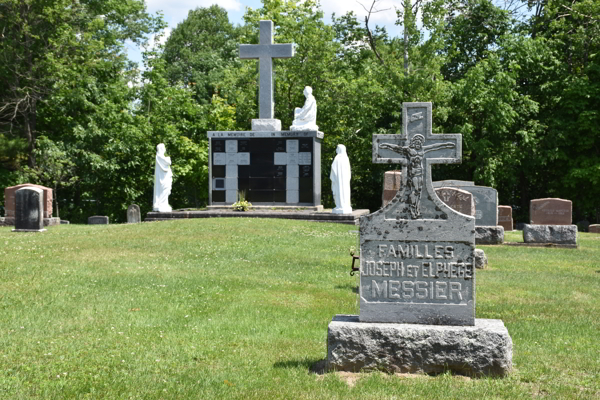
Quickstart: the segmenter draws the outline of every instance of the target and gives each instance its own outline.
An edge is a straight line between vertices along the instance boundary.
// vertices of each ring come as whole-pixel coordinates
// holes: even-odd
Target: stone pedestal
[[[472,376],[505,376],[512,370],[512,341],[502,321],[494,319],[475,319],[475,326],[449,326],[385,323],[360,323],[356,315],[336,315],[328,328],[328,369],[332,370],[358,372],[362,370],[383,370],[388,372],[437,374],[449,370],[456,373]]]
[[[475,226],[475,236],[476,244],[487,244],[491,245],[498,244],[502,244],[504,241],[504,228],[501,226]]]
[[[525,243],[539,243],[546,244],[550,243],[555,244],[564,244],[577,245],[577,225],[541,225],[525,224],[523,230],[523,238]]]

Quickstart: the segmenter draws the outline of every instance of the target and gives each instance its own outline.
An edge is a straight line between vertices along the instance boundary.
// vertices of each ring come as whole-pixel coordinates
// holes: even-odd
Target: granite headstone
[[[475,210],[476,226],[497,226],[498,224],[497,214],[498,200],[497,190],[489,187],[473,185],[475,184],[471,181],[449,180],[433,182],[433,188],[446,187],[453,187],[470,192],[473,196],[475,204]]]
[[[15,195],[15,228],[12,232],[41,232],[45,231],[43,221],[43,190],[39,188],[27,186],[16,190]]]
[[[589,231],[589,233],[600,233],[600,224],[591,224],[588,229]]]
[[[137,204],[133,204],[128,207],[127,212],[127,223],[140,223],[141,221],[141,215],[140,208]]]
[[[456,188],[448,187],[435,188],[436,195],[447,205],[454,210],[463,214],[471,216],[475,216],[475,204],[473,196],[470,192]]]
[[[504,231],[512,231],[513,229],[512,206],[506,206],[498,205],[498,224],[504,228]]]
[[[399,170],[394,170],[390,171],[386,171],[384,174],[384,187],[382,195],[382,207],[384,207],[392,200],[403,185],[402,176],[402,172]]]
[[[544,198],[542,199],[535,199],[530,201],[530,224],[539,225],[572,225],[572,201],[558,198]]]
[[[95,224],[109,224],[109,217],[107,216],[92,216],[88,218],[88,224],[92,225]]]

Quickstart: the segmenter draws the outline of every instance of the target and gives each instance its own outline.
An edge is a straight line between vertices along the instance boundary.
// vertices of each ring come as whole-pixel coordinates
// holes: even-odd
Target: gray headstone
[[[15,227],[14,232],[40,232],[44,231],[43,218],[43,190],[36,187],[23,187],[15,191]]]
[[[432,103],[403,103],[403,134],[391,135],[373,135],[373,162],[402,164],[406,169],[407,183],[385,208],[360,219],[360,322],[388,322],[445,325],[475,325],[475,218],[456,212],[438,198],[433,189],[431,179],[431,164],[460,163],[462,155],[461,134],[432,134]]]
[[[489,187],[475,185],[469,181],[449,180],[433,182],[433,188],[448,187],[454,187],[472,193],[475,201],[475,210],[476,226],[494,226],[498,225],[497,213],[498,203],[498,199],[497,190]]]
[[[258,45],[239,45],[239,55],[241,59],[259,59],[259,119],[273,120],[274,116],[274,102],[273,89],[274,83],[272,58],[290,58],[294,56],[294,44],[273,44],[273,22],[269,20],[264,20],[260,22],[260,39]],[[263,131],[269,129],[259,129]]]
[[[92,216],[88,218],[88,224],[109,224],[109,217],[107,216]]]
[[[127,222],[130,223],[140,223],[141,221],[141,215],[140,208],[137,204],[133,204],[128,207],[127,212]]]

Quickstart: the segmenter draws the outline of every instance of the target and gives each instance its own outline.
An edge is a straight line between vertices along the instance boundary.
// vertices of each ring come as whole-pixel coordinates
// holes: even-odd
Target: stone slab
[[[31,184],[27,183],[5,188],[4,192],[5,200],[5,217],[14,218],[15,214],[15,195],[16,191],[24,187],[33,187],[37,188],[42,189],[44,193],[43,198],[43,218],[51,218],[53,211],[53,189],[39,185]],[[14,226],[14,219],[13,222],[9,224]]]
[[[513,229],[512,207],[508,206],[498,205],[498,224],[504,228],[504,231],[512,231]]]
[[[475,226],[475,238],[476,244],[492,245],[501,244],[504,242],[504,228],[500,225],[496,226]]]
[[[141,221],[141,213],[139,205],[135,204],[133,204],[128,207],[127,212],[127,223],[140,223]]]
[[[545,225],[525,224],[523,231],[523,238],[525,243],[543,243],[562,244],[577,245],[577,225]]]
[[[454,210],[463,214],[471,216],[475,216],[476,212],[474,198],[470,192],[461,189],[450,187],[441,187],[435,189],[435,192],[442,201]]]
[[[15,228],[14,232],[41,231],[43,228],[43,214],[44,202],[43,204],[44,193],[43,189],[37,187],[25,186],[16,190],[15,195]]]
[[[591,233],[600,233],[600,224],[591,224],[590,226],[589,224],[588,231]]]
[[[572,201],[558,198],[545,198],[543,199],[535,199],[530,201],[530,224],[535,225],[572,225]]]
[[[471,376],[505,376],[512,371],[512,339],[502,321],[495,319],[476,319],[474,326],[449,326],[382,323],[361,323],[356,315],[336,315],[328,327],[328,348],[327,365],[329,370],[357,372],[364,370],[381,370],[392,373],[414,373],[437,374],[449,370],[455,373]]]
[[[278,119],[252,119],[251,123],[251,127],[252,131],[281,131],[281,121]]]
[[[149,212],[144,220],[145,222],[164,221],[179,219],[212,218],[266,218],[289,219],[323,222],[338,223],[353,225],[357,225],[360,217],[369,213],[369,210],[363,209],[353,210],[352,214],[333,214],[330,210],[322,211],[322,206],[317,207],[317,211],[308,206],[306,210],[290,207],[284,209],[272,210],[268,207],[261,208],[253,206],[251,210],[244,212],[232,211],[231,208],[225,209],[220,209],[215,207],[206,211],[173,211],[168,213],[156,212]]]
[[[92,225],[95,224],[109,224],[109,217],[107,216],[92,216],[88,218],[88,224]]]

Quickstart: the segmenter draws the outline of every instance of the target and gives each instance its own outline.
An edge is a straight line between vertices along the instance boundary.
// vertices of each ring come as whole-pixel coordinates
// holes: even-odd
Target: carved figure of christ
[[[260,21],[260,39],[258,45],[239,45],[239,55],[241,59],[259,59],[259,119],[274,119],[274,92],[273,67],[272,58],[290,58],[294,56],[294,44],[273,44],[273,22],[269,20],[266,21]]]

